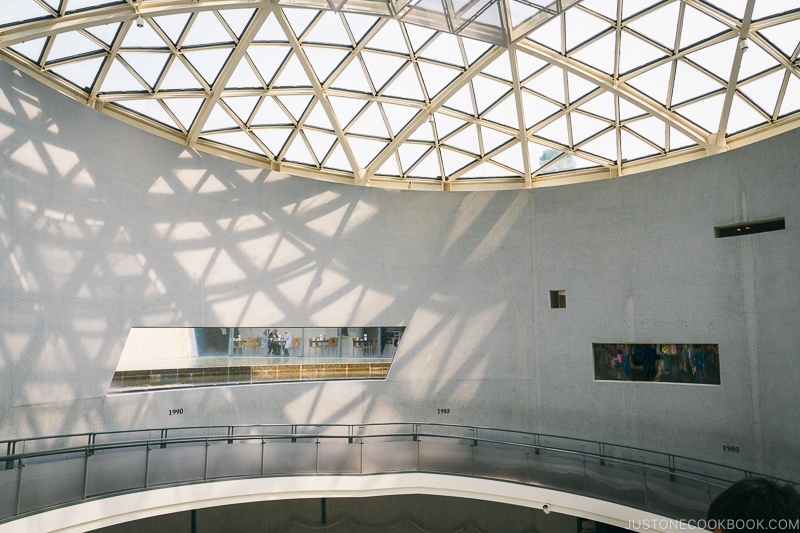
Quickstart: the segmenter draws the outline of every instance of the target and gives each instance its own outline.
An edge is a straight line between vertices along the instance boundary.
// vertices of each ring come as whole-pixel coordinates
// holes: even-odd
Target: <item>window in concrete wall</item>
[[[550,307],[553,309],[557,309],[566,308],[566,294],[565,290],[551,290],[549,294],[550,294]]]
[[[595,376],[595,381],[623,381],[677,383],[711,385],[720,385],[720,367],[719,348],[717,344],[663,344],[593,343],[593,352]]]
[[[731,237],[766,232],[776,231],[785,229],[785,219],[782,217],[778,218],[757,221],[745,222],[722,226],[718,226],[714,228],[715,238]]]
[[[273,326],[263,327],[146,328],[136,327],[131,329],[110,387],[110,393],[129,392],[154,389],[295,381],[314,381],[368,379],[386,379],[405,328],[398,326],[366,327],[302,327]]]

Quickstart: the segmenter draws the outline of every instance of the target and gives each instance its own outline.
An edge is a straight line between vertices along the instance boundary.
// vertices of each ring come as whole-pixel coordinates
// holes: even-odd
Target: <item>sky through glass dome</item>
[[[800,0],[565,0],[541,3],[513,0],[416,0],[409,2],[222,0],[14,0],[0,12],[0,54],[3,59],[105,113],[131,121],[190,146],[302,176],[396,188],[474,189],[527,187],[633,173],[727,150],[800,125]]]

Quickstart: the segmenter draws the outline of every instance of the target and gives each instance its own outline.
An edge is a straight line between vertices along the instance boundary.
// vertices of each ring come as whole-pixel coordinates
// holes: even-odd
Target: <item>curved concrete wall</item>
[[[525,191],[437,194],[340,186],[250,168],[175,145],[94,112],[0,64],[0,241],[2,245],[0,310],[0,438],[84,431],[199,424],[424,421],[482,425],[537,431],[655,449],[791,477],[800,477],[800,423],[796,417],[800,304],[799,171],[800,130],[718,156],[646,174],[577,185]],[[275,384],[105,396],[130,326],[272,325],[407,325],[405,337],[387,382]],[[722,386],[593,382],[591,342],[719,342]],[[728,239],[713,239],[713,225],[785,215],[786,231]],[[548,290],[566,289],[568,309],[550,310]],[[739,447],[738,455],[723,451],[724,444]],[[168,415],[173,407],[185,410],[180,417]]]

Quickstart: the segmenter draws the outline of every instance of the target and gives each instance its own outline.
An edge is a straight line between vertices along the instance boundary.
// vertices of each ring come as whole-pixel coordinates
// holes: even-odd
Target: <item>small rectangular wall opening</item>
[[[785,229],[785,218],[778,218],[747,222],[715,227],[714,232],[715,238],[731,237],[765,232],[776,231]]]
[[[552,290],[549,292],[550,296],[550,305],[551,309],[557,309],[566,308],[566,295],[565,290]]]

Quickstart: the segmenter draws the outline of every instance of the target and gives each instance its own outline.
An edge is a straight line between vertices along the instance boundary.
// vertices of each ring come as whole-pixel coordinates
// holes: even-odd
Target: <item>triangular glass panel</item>
[[[39,62],[45,44],[48,38],[46,37],[41,38],[12,45],[9,48],[22,55],[35,63]]]
[[[490,162],[483,162],[458,177],[459,180],[466,179],[506,178],[519,177],[517,174]]]
[[[511,25],[515,29],[528,20],[542,12],[542,11],[526,3],[518,2],[514,0],[509,0],[509,10]]]
[[[237,116],[242,122],[246,124],[260,98],[257,96],[245,96],[241,97],[228,97],[221,99]]]
[[[151,99],[145,100],[124,100],[116,102],[120,106],[130,109],[136,112],[173,128],[177,127],[175,123],[168,113],[162,107],[158,100]]]
[[[286,65],[274,83],[274,87],[310,87],[311,84],[301,63],[295,54],[291,54]]]
[[[44,0],[44,3],[48,5],[50,7],[55,11],[59,11],[61,5],[64,0]]]
[[[621,142],[622,152],[621,152],[623,161],[627,160],[631,161],[652,155],[656,155],[660,152],[652,146],[625,130],[621,130]]]
[[[444,144],[473,154],[477,157],[481,155],[480,145],[477,127],[475,124],[471,124],[446,140],[442,141]]]
[[[356,42],[360,42],[363,38],[376,23],[379,19],[373,16],[355,13],[344,13],[347,24]]]
[[[796,76],[789,76],[788,85],[781,104],[780,115],[781,117],[797,111],[800,107],[800,79]]]
[[[727,134],[731,135],[750,128],[767,122],[767,119],[759,113],[749,104],[738,95],[734,95],[727,126]]]
[[[202,89],[201,85],[195,77],[182,62],[179,57],[175,57],[171,62],[167,72],[162,81],[160,86],[160,90],[174,90],[197,89]]]
[[[178,14],[155,17],[152,19],[161,29],[167,36],[173,44],[177,43],[184,31],[191,15],[188,13],[180,13]],[[130,28],[133,30],[136,28]]]
[[[570,115],[570,121],[572,129],[572,135],[573,143],[576,144],[586,139],[611,126],[610,124],[601,120],[573,111]]]
[[[569,146],[569,139],[568,134],[567,121],[565,116],[562,116],[557,119],[535,133],[537,136],[551,140],[566,146]]]
[[[50,70],[78,87],[87,91],[90,89],[105,58],[100,57],[91,59],[75,62],[53,67]]]
[[[528,142],[529,160],[532,173],[544,166],[563,153],[558,150],[536,143],[529,141]]]
[[[302,131],[311,147],[314,154],[319,162],[323,161],[337,139],[335,135],[307,129]]]
[[[446,137],[451,133],[466,124],[466,122],[460,119],[455,118],[445,114],[438,112],[434,114],[437,136],[441,139]]]
[[[479,59],[492,48],[492,45],[484,42],[464,37],[460,37],[469,65],[471,65]]]
[[[472,82],[475,93],[475,97],[478,113],[481,114],[488,108],[505,95],[512,89],[509,86],[494,80],[479,75],[473,78]]]
[[[646,111],[634,104],[622,98],[618,98],[619,106],[619,110],[620,120],[627,120],[631,118],[641,116],[647,113]]]
[[[499,3],[489,3],[488,6],[475,20],[475,25],[486,25],[494,27],[496,29],[500,29],[503,25],[499,7]]]
[[[577,9],[570,9],[565,11],[566,21],[566,44],[567,50],[570,50],[611,27],[607,22],[584,11]]]
[[[4,9],[0,10],[0,26],[12,24],[35,19],[52,17],[51,13],[31,0],[23,0],[25,1],[15,0],[13,8],[9,5],[4,6]]]
[[[370,103],[367,107],[347,130],[348,133],[357,134],[376,137],[389,139],[390,136],[385,125],[384,121],[377,103]]]
[[[741,21],[743,17],[747,2],[747,0],[706,0],[706,2],[712,5],[716,8],[729,14]]]
[[[69,13],[89,8],[99,7],[105,5],[112,4],[116,4],[120,3],[120,0],[68,0],[65,12]]]
[[[419,112],[417,108],[387,103],[382,103],[381,105],[388,121],[393,136],[398,135],[403,129]]]
[[[375,174],[381,176],[400,177],[400,174],[398,166],[397,159],[395,156],[391,156],[378,168]]]
[[[111,45],[115,39],[121,23],[111,23],[87,28],[87,32],[107,45]]]
[[[101,87],[100,93],[121,92],[129,92],[144,91],[145,87],[118,61],[114,61],[108,71]]]
[[[672,103],[673,106],[689,100],[701,95],[718,90],[722,88],[721,84],[717,82],[697,69],[680,60],[677,66],[671,104]]]
[[[522,91],[522,98],[526,129],[531,127],[560,110],[561,108],[548,101],[533,95],[526,91]],[[613,115],[613,102],[612,104],[612,117]]]
[[[606,0],[582,0],[581,7],[589,9],[600,15],[612,20],[616,20],[617,16],[617,3]]]
[[[521,174],[524,172],[524,163],[522,155],[522,145],[518,142],[515,143],[493,157],[492,160],[517,171]]]
[[[188,131],[191,127],[204,100],[203,98],[171,98],[162,100],[182,125],[184,129]]]
[[[775,67],[779,64],[775,58],[760,47],[751,43],[746,54],[743,54],[739,72],[738,79],[742,80],[756,74]],[[800,26],[797,30],[800,31]]]
[[[629,72],[641,66],[666,56],[665,52],[643,40],[626,31],[623,31],[621,37],[619,65],[619,70],[620,74]]]
[[[364,73],[361,62],[355,57],[335,79],[331,84],[331,87],[341,89],[371,94],[372,90]]]
[[[367,44],[367,49],[382,50],[397,53],[408,56],[409,51],[401,30],[400,23],[394,20],[390,19],[386,23]]]
[[[371,79],[376,91],[379,91],[397,72],[401,67],[407,63],[407,60],[399,57],[383,54],[374,53],[365,51],[361,54]]]
[[[795,10],[799,7],[796,2],[789,0],[783,2],[779,1],[765,1],[763,0],[756,3],[753,10],[752,19],[755,20],[759,20],[783,13]]]
[[[351,147],[360,168],[366,168],[370,163],[383,149],[387,144],[386,142],[350,136],[348,136],[348,142]]]
[[[320,12],[316,10],[297,8],[283,8],[283,12],[287,19],[292,30],[297,37],[299,39],[314,19]]]
[[[263,88],[261,82],[256,75],[246,58],[241,58],[226,84],[226,88],[230,89],[243,88]]]
[[[482,117],[482,118],[493,122],[499,124],[516,129],[519,129],[519,120],[517,114],[517,109],[515,99],[513,94],[507,96]]]
[[[773,26],[763,29],[758,32],[775,46],[787,57],[791,57],[798,44],[800,32],[800,18],[786,23]]]
[[[276,97],[298,122],[311,101],[313,97],[310,95],[288,95]]]
[[[579,147],[580,150],[599,156],[613,162],[617,160],[617,156],[616,131],[609,131]]]
[[[549,98],[562,105],[566,105],[566,101],[564,89],[563,71],[556,67],[551,67],[524,85],[525,87],[544,96]]]
[[[48,63],[69,57],[77,56],[103,50],[97,44],[77,31],[72,31],[55,35],[54,41],[48,54],[47,61]]]
[[[505,144],[514,138],[514,137],[485,126],[481,126],[480,130],[481,132],[483,148],[484,154],[488,154],[500,146]]]
[[[409,137],[409,141],[434,142],[433,129],[433,123],[426,121],[414,130]]]
[[[731,73],[731,68],[737,45],[737,39],[728,39],[728,40],[702,49],[687,55],[685,58],[697,64],[726,82],[729,78]]]
[[[655,4],[659,3],[659,0],[623,0],[622,19],[624,20],[649,8]]]
[[[441,172],[439,164],[438,151],[436,150],[431,150],[427,155],[423,157],[417,165],[411,170],[407,172],[408,176],[414,178],[416,177],[434,179],[441,177]]]
[[[275,74],[284,61],[290,50],[289,46],[269,45],[251,45],[248,49],[247,54],[253,62],[262,78],[268,84],[270,84]]]
[[[527,38],[554,50],[560,53],[562,47],[561,42],[563,15],[559,15],[552,18],[551,20],[535,29]]]
[[[321,103],[317,102],[308,116],[304,124],[309,126],[327,130],[334,131],[334,128],[330,121],[330,120]]]
[[[577,164],[578,158],[573,153],[567,153],[553,158],[555,161],[540,172],[542,175],[560,172],[565,172],[577,169],[579,164]]]
[[[568,90],[569,102],[573,103],[577,101],[585,95],[599,88],[598,86],[568,71],[567,76]]]
[[[211,87],[216,79],[226,62],[231,53],[231,49],[206,49],[204,50],[197,50],[187,51],[183,54]]]
[[[411,65],[401,71],[387,87],[382,91],[382,95],[393,96],[410,100],[423,101],[424,97],[415,71]]]
[[[266,125],[277,125],[292,124],[292,122],[285,112],[275,101],[272,97],[264,97],[262,102],[257,111],[255,116],[251,122],[251,125],[255,126]]]
[[[341,127],[345,129],[352,120],[364,107],[369,102],[362,100],[333,96],[329,96],[328,99],[332,107]]]
[[[304,46],[303,50],[313,69],[320,83],[324,83],[328,77],[339,65],[344,58],[348,55],[347,51],[338,49],[308,46]]]
[[[547,66],[546,62],[538,58],[536,58],[526,53],[517,50],[516,53],[518,74],[519,74],[520,81],[524,83],[527,79],[536,72]]]
[[[204,45],[214,43],[226,43],[233,42],[233,38],[225,28],[214,13],[210,11],[203,11],[198,12],[182,44],[184,46],[189,46]]]
[[[224,10],[220,10],[219,13],[225,21],[225,22],[237,37],[241,36],[255,13],[255,9],[226,9]]]
[[[610,33],[593,42],[573,53],[572,57],[592,67],[610,75],[614,73],[614,54],[616,43],[616,37],[614,33]]]
[[[402,172],[405,174],[427,151],[431,149],[431,146],[423,144],[409,143],[405,143],[398,148],[398,153],[402,168]]]
[[[353,170],[342,147],[341,143],[337,143],[325,163],[325,168],[328,168],[336,170],[340,170],[352,173]]]
[[[692,103],[676,109],[677,112],[704,129],[709,133],[717,131],[719,127],[720,117],[725,96],[721,94]]]
[[[322,18],[314,27],[304,39],[304,43],[317,43],[331,45],[336,45],[351,46],[351,41],[346,29],[340,18],[340,14],[332,11],[324,11]]]
[[[508,52],[506,51],[481,72],[481,74],[487,74],[494,77],[499,78],[509,83],[512,83],[512,74],[509,61]]]
[[[218,103],[213,108],[206,121],[202,126],[202,132],[206,132],[234,128],[238,128],[238,124],[231,117]]]
[[[439,33],[432,43],[420,54],[420,57],[460,67],[464,67],[464,60],[461,54],[457,37],[454,35],[446,33]]]
[[[284,31],[274,14],[270,13],[269,15],[257,33],[254,39],[254,42],[273,42],[288,43],[288,39]]]
[[[646,118],[627,123],[626,127],[662,148],[666,147],[665,143],[666,124],[660,120],[654,117],[646,117]]]
[[[609,92],[601,92],[601,93],[579,107],[578,109],[615,122],[614,96]],[[526,118],[527,116],[527,107],[526,109]]]
[[[729,31],[725,25],[709,16],[690,6],[686,5],[684,10],[683,23],[681,31],[680,48],[684,49],[689,46],[719,33]]]
[[[675,129],[670,127],[670,151],[678,149],[696,145],[696,142],[687,136]]]
[[[671,63],[666,63],[656,68],[645,72],[627,81],[628,84],[662,105],[666,105],[666,101],[668,93],[670,76],[671,76]]]
[[[411,24],[404,24],[404,26],[413,50],[415,53],[437,33],[435,30]]]
[[[475,113],[469,84],[465,84],[454,94],[450,98],[444,102],[443,106],[466,113],[474,117],[476,113]]]
[[[263,151],[261,149],[245,131],[237,131],[235,132],[229,132],[204,136],[203,138],[222,144],[254,153],[259,155],[263,155]]]
[[[294,162],[317,167],[317,163],[310,152],[302,136],[297,134],[292,142],[286,151],[284,158],[287,161]]]
[[[121,53],[119,57],[123,60],[147,83],[150,88],[154,88],[165,67],[171,54],[158,52],[136,53],[131,52],[129,53]]]
[[[448,86],[454,80],[461,74],[461,71],[431,63],[421,61],[417,63],[429,98],[432,99]]]
[[[276,159],[293,130],[292,129],[278,128],[271,128],[269,129],[263,129],[253,130],[253,132],[258,138],[267,148]]]
[[[739,90],[754,102],[769,115],[772,116],[776,106],[777,100],[784,78],[786,71],[782,69],[764,77],[741,86]]]
[[[446,148],[441,148],[440,152],[445,173],[448,177],[476,160],[474,158],[464,154],[450,150]]]
[[[669,50],[673,50],[675,45],[675,40],[679,14],[680,3],[674,2],[657,9],[629,23],[628,26],[641,34],[659,43]]]
[[[152,20],[144,18],[142,28],[137,25],[132,26],[126,34],[121,47],[123,50],[129,48],[145,48],[168,49],[167,45],[154,29],[150,25]]]

